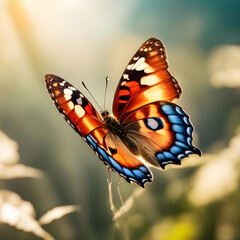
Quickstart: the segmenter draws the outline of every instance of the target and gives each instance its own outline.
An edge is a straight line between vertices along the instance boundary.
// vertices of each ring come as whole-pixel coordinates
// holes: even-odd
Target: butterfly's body
[[[101,114],[102,117],[104,121],[105,126],[107,127],[110,132],[120,137],[123,137],[125,133],[124,132],[123,125],[122,127],[114,116],[110,116],[109,112],[107,111],[103,111]]]
[[[54,75],[46,75],[46,81],[48,90],[55,104],[60,112],[67,121],[83,138],[90,146],[104,163],[115,171],[129,182],[132,181],[142,186],[148,181],[152,181],[152,176],[147,166],[161,167],[164,168],[168,164],[181,164],[181,160],[190,154],[195,153],[200,155],[200,151],[196,148],[192,146],[192,133],[193,129],[188,117],[179,106],[171,102],[171,101],[180,97],[181,89],[174,77],[167,71],[168,65],[166,59],[165,49],[161,41],[155,38],[151,38],[142,45],[127,66],[119,82],[115,95],[113,105],[113,113],[111,114],[107,111],[102,111],[100,116],[91,104],[82,93],[66,81]]]

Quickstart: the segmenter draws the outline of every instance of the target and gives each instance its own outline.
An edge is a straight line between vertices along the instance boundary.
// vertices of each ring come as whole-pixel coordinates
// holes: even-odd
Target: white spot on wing
[[[154,71],[155,70],[148,65],[149,66],[145,68],[144,71],[144,72],[148,74],[149,73],[153,73]]]
[[[134,65],[135,64],[129,64],[126,68],[127,70],[131,70]]]
[[[81,118],[82,117],[85,115],[85,111],[80,105],[76,105],[75,107],[75,111],[77,115]]]
[[[123,78],[127,80],[129,80],[129,75],[127,74],[123,74]]]
[[[124,80],[121,84],[121,86],[123,86],[128,82],[125,81]]]
[[[58,83],[62,86],[64,86],[66,82],[65,80],[60,83]]]
[[[78,90],[77,89],[71,86],[68,87],[68,88],[74,91]]]
[[[142,57],[139,59],[138,60],[135,64],[135,67],[137,67],[137,66],[145,61],[145,59],[146,58]]]
[[[73,93],[73,91],[71,89],[67,88],[64,89],[64,94],[72,95]]]
[[[144,70],[144,69],[149,67],[149,66],[146,62],[142,62],[141,64],[136,67],[137,72],[138,71],[140,71]]]
[[[80,97],[75,101],[80,105],[82,105],[82,98]]]
[[[64,97],[66,100],[67,101],[71,99],[72,95],[66,94],[65,93]]]
[[[158,122],[154,119],[152,118],[148,118],[147,121],[147,125],[152,129],[157,129],[158,127]]]
[[[145,61],[145,59],[146,58],[142,57],[138,59],[136,63],[128,65],[127,68],[128,70],[132,70],[137,69],[135,70],[140,71],[147,67],[148,67],[148,65]]]
[[[141,85],[146,85],[151,86],[159,82],[159,78],[154,74],[150,75],[149,75],[145,77],[142,77],[140,81]]]
[[[69,109],[71,109],[71,111],[74,107],[74,105],[72,101],[69,101],[67,105],[68,105]]]

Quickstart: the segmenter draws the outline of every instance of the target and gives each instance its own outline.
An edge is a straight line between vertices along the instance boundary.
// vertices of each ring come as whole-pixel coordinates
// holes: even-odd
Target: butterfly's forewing
[[[154,166],[158,164],[163,168],[168,164],[181,164],[181,160],[191,154],[201,154],[199,150],[192,145],[192,134],[193,128],[186,113],[177,105],[170,102],[161,101],[146,105],[132,112],[124,121],[125,129],[131,138],[136,139],[138,142],[139,151],[144,158],[145,155],[145,160]]]
[[[46,75],[46,84],[50,95],[54,103],[61,114],[74,130],[78,132],[94,151],[103,162],[121,176],[125,178],[128,182],[133,181],[143,186],[146,181],[151,181],[152,177],[150,172],[143,163],[126,148],[119,138],[110,133],[104,124],[104,123],[92,105],[79,90],[63,79],[55,75],[48,74],[50,75]]]
[[[181,89],[174,77],[167,70],[168,66],[165,49],[161,41],[155,38],[151,38],[142,45],[133,57],[127,66],[121,78],[116,91],[113,104],[113,113],[115,117],[122,123],[128,112],[132,111],[142,106],[159,100],[166,101],[170,101],[179,98],[181,93]]]
[[[55,75],[48,74],[45,78],[48,91],[54,103],[61,114],[65,119],[81,136],[85,136],[95,128],[104,127],[103,123],[100,117],[94,108],[84,95],[68,82],[61,78]]]

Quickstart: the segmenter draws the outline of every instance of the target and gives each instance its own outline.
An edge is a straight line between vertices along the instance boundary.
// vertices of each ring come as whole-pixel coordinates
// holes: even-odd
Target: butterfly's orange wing
[[[82,136],[86,136],[88,134],[93,130],[100,127],[104,127],[103,122],[93,106],[87,99],[84,95],[68,82],[61,78],[55,75],[49,74],[45,77],[47,88],[52,99],[57,108],[66,121]]]
[[[166,101],[170,101],[179,98],[181,93],[181,89],[174,77],[169,73],[166,53],[165,49],[161,41],[155,38],[152,38],[148,40],[140,47],[127,66],[119,82],[115,95],[113,105],[113,115],[121,122],[123,122],[126,114],[127,113],[145,105],[159,100]]]

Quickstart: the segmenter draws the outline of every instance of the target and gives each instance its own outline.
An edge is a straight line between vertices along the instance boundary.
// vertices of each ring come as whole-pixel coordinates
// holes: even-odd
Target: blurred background
[[[240,20],[239,12],[240,2],[223,0],[182,1],[126,0],[119,1],[101,0],[0,0],[0,186],[0,238],[4,240],[21,239],[50,239],[68,240],[91,239],[187,240],[204,239],[229,240],[240,239],[240,195],[239,191],[240,161]],[[64,121],[53,104],[46,90],[44,79],[45,74],[50,73],[56,74],[69,81],[91,99],[81,84],[83,80],[102,107],[103,104],[105,77],[109,75],[110,81],[107,97],[107,107],[110,111],[116,86],[126,65],[141,44],[151,37],[157,37],[162,40],[166,48],[171,72],[179,82],[183,90],[182,96],[176,103],[182,106],[189,116],[194,126],[194,145],[202,150],[202,157],[192,156],[183,160],[181,167],[168,166],[165,171],[153,169],[154,181],[142,191],[136,184],[128,184],[123,179],[120,190],[126,208],[121,208],[122,204],[117,189],[119,179],[116,173],[111,174],[113,179],[112,196],[115,207],[111,209],[107,179],[109,175],[107,169],[78,135]],[[43,217],[50,210],[50,220],[46,221]],[[54,210],[57,206],[61,213],[54,216]],[[71,209],[63,208],[70,205]]]

